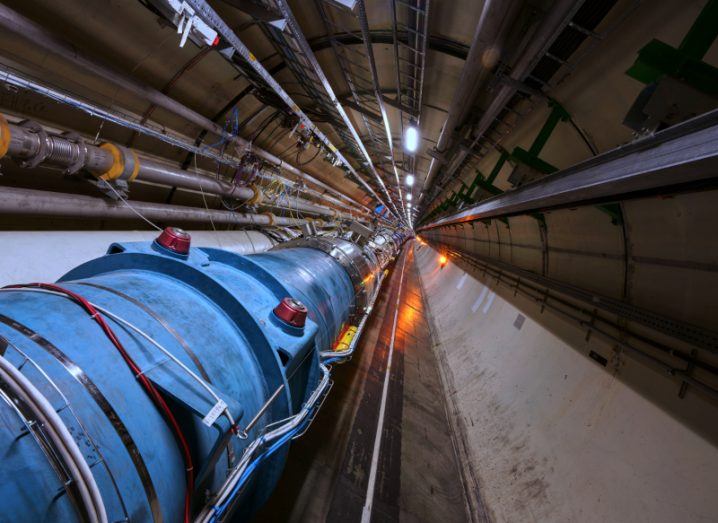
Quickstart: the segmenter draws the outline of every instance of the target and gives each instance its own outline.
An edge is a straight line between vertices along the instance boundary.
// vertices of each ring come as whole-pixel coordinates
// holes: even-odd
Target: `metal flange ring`
[[[39,148],[37,153],[31,158],[19,162],[19,165],[24,168],[32,168],[37,166],[45,160],[49,154],[49,152],[47,145],[47,133],[39,123],[31,120],[23,120],[18,125],[26,129],[30,132],[38,136]]]

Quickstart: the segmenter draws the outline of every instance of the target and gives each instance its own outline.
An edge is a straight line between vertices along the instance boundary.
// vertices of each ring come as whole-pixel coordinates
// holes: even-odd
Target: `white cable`
[[[0,355],[0,377],[33,411],[38,417],[44,431],[53,443],[53,449],[59,451],[63,464],[67,466],[71,479],[77,487],[84,506],[92,523],[108,523],[104,502],[94,477],[77,444],[62,420],[49,402],[24,375],[5,358]]]
[[[105,315],[119,323],[124,325],[139,334],[160,350],[164,354],[195,380],[214,398],[215,402],[223,401],[203,379],[198,376],[158,342],[135,325],[104,308],[88,300],[90,305]],[[22,288],[0,289],[0,292],[36,292],[54,295],[71,299],[71,297],[63,293],[46,289],[27,287]],[[223,411],[233,427],[236,424],[228,406]]]
[[[329,368],[320,363],[320,369],[322,373],[322,379],[298,413],[288,419],[287,423],[255,439],[246,449],[239,463],[230,473],[213,500],[205,506],[195,520],[195,523],[207,523],[211,518],[213,513],[212,506],[222,505],[229,496],[243,474],[255,452],[263,445],[282,436],[299,425],[306,418],[310,411],[318,401],[329,384],[330,378]]]
[[[129,203],[113,186],[110,182],[106,182],[106,186],[110,188],[114,193],[130,210],[147,223],[158,231],[163,231],[160,227],[143,215],[131,205]]]
[[[213,230],[217,238],[218,243],[222,248],[222,244],[217,233],[217,229],[216,228],[209,208],[207,202],[203,189],[201,181],[199,181],[199,186],[203,202],[206,210]],[[193,158],[194,159],[195,173],[196,175],[201,176],[197,165],[197,157],[195,154]],[[201,178],[198,179],[201,180]]]

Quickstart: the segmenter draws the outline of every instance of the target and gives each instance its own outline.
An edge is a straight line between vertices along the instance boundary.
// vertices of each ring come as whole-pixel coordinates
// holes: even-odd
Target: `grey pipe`
[[[467,116],[472,109],[473,102],[478,92],[494,65],[489,60],[493,48],[496,52],[506,28],[506,22],[514,16],[514,12],[520,4],[515,0],[485,0],[482,10],[462,72],[437,143],[435,149],[440,153],[448,152],[458,129],[464,124]],[[424,185],[425,190],[429,188],[440,167],[440,162],[432,158],[427,176]]]
[[[16,160],[21,167],[34,167],[42,163],[48,164],[65,168],[67,173],[74,173],[84,168],[93,173],[102,173],[108,171],[113,165],[112,155],[98,147],[86,144],[79,136],[69,133],[62,135],[48,134],[41,125],[35,122],[26,120],[17,125],[6,122],[4,116],[0,113],[0,136],[5,130],[9,131],[10,141],[6,154]]]
[[[560,32],[568,23],[581,6],[584,1],[568,0],[557,0],[551,11],[538,30],[527,49],[521,54],[521,58],[512,69],[509,78],[521,83],[533,69],[546,52]],[[517,91],[517,84],[512,82],[503,84],[478,123],[476,132],[470,148],[474,148],[503,108]],[[455,165],[459,165],[468,152],[461,150],[459,160]]]
[[[18,161],[21,167],[33,167],[45,163],[65,168],[66,172],[73,173],[83,168],[97,175],[109,172],[115,162],[111,151],[87,143],[78,136],[70,133],[59,135],[50,134],[39,124],[29,121],[18,124],[6,124],[10,134],[10,143],[6,154]],[[236,185],[220,179],[186,171],[142,155],[137,155],[130,150],[120,146],[115,146],[125,159],[139,166],[136,176],[140,180],[178,187],[241,200],[257,199],[257,204],[275,208],[348,219],[355,218],[350,214],[342,212],[298,198],[293,198],[283,195],[273,200],[265,197],[259,189]],[[131,168],[117,179],[133,180]],[[4,120],[0,114],[0,126]]]
[[[255,189],[245,186],[238,186],[223,180],[181,170],[141,155],[138,179],[166,185],[175,186],[221,196],[234,198],[240,200],[250,200],[256,196]],[[345,219],[355,219],[351,214],[338,211],[328,207],[312,203],[300,198],[294,198],[284,195],[274,199],[269,198],[258,188],[260,198],[256,201],[258,205],[328,216],[334,216]]]
[[[230,224],[268,226],[272,225],[283,226],[296,226],[304,224],[308,220],[277,217],[269,214],[253,214],[153,203],[138,201],[118,202],[96,197],[17,188],[3,187],[0,191],[0,214],[39,216],[53,216],[110,219],[137,219],[139,214],[148,219],[160,221],[164,223],[185,222],[212,222],[216,224]]]
[[[254,196],[254,192],[250,187],[238,186],[222,180],[196,174],[182,170],[144,156],[140,156],[140,170],[138,174],[138,179],[150,182],[189,189],[234,198],[240,200],[248,200]]]
[[[469,147],[460,149],[443,177],[448,178],[452,176],[458,166],[462,164],[467,155],[476,145],[496,119],[501,111],[517,91],[516,82],[522,82],[543,56],[560,32],[568,23],[583,3],[583,1],[569,0],[557,0],[548,14],[532,37],[528,46],[522,53],[518,61],[512,69],[509,78],[515,82],[503,83],[479,121],[472,141]]]
[[[278,158],[269,152],[256,147],[241,137],[228,135],[224,129],[214,122],[164,94],[158,90],[130,78],[110,67],[98,61],[82,55],[74,46],[46,31],[43,27],[0,3],[0,26],[49,52],[57,55],[95,74],[152,104],[167,110],[187,120],[212,133],[232,140],[242,149],[250,150],[268,162],[329,191],[353,205],[371,212],[367,207],[348,196]]]

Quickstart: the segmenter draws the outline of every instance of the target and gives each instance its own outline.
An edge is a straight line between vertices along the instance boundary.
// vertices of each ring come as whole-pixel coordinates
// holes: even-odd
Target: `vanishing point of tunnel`
[[[684,523],[718,521],[718,0],[0,0],[0,523],[316,523]]]

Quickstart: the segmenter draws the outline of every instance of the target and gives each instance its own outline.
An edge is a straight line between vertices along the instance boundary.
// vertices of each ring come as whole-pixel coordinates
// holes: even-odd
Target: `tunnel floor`
[[[431,328],[414,258],[414,242],[409,242],[395,264],[388,277],[354,357],[350,362],[334,369],[334,387],[308,433],[292,445],[284,476],[270,499],[254,521],[364,521],[438,521],[447,522],[468,520],[464,490],[445,405],[445,396],[432,345]],[[385,386],[387,365],[392,352],[389,379]],[[368,488],[371,480],[375,489]]]

